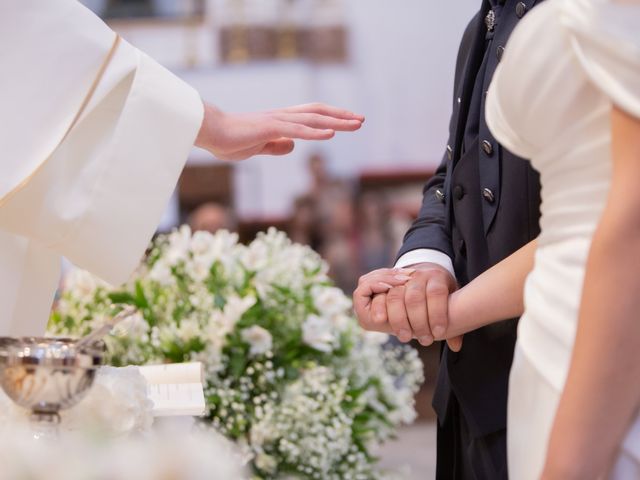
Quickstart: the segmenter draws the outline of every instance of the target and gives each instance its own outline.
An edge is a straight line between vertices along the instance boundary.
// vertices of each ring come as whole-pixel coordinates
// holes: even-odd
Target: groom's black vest
[[[499,145],[487,127],[484,114],[486,92],[513,29],[535,4],[535,0],[485,0],[480,11],[467,27],[458,55],[449,141],[443,160],[435,175],[425,186],[423,202],[419,217],[408,232],[398,256],[421,247],[439,250],[452,258],[458,281],[464,285],[538,235],[540,194],[539,177],[527,161],[517,157]],[[478,437],[505,429],[508,379],[515,347],[517,319],[478,329],[465,336],[462,351],[457,354],[444,347],[433,405],[441,421],[446,418],[450,398],[455,395],[472,435]],[[502,292],[495,292],[497,300]]]

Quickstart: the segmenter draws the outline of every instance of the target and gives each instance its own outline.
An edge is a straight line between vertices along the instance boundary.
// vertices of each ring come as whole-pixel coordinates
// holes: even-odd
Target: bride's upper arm
[[[614,208],[614,211],[623,216],[627,221],[640,227],[640,191],[637,187],[637,181],[640,176],[640,117],[631,114],[613,105],[611,116],[612,150],[612,176],[611,191],[609,199],[609,206]]]
[[[622,167],[628,162],[635,160],[633,168],[638,168],[640,171],[640,117],[632,114],[614,105],[612,108],[611,119],[613,157],[614,169]]]

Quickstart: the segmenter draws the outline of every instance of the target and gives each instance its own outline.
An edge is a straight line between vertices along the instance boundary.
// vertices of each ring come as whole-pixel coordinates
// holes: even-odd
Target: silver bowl
[[[0,337],[0,385],[6,394],[17,404],[32,411],[32,421],[55,424],[59,423],[59,412],[75,405],[83,398],[92,386],[97,370],[103,363],[105,348],[104,342],[97,342],[85,348],[78,349],[74,346],[77,340],[65,338],[48,338],[28,337],[20,338]]]

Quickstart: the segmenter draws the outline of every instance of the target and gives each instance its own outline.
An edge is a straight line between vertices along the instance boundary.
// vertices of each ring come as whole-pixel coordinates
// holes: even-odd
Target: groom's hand
[[[457,289],[457,282],[448,270],[435,263],[423,263],[411,266],[417,270],[411,275],[411,279],[401,286],[394,287],[385,295],[376,296],[372,302],[373,314],[378,318],[386,318],[391,329],[401,341],[406,342],[415,336],[422,345],[427,346],[433,343],[434,339],[441,339],[445,337],[448,325],[448,305],[449,295]],[[462,336],[447,340],[451,349],[458,352],[462,344]]]

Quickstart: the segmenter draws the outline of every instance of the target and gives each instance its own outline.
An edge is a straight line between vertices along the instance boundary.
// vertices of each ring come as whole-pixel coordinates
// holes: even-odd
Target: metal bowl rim
[[[77,351],[73,348],[73,344],[77,339],[62,337],[0,337],[0,365],[7,366],[17,366],[15,365],[46,367],[68,369],[78,368],[89,369],[98,369],[104,362],[104,356],[106,349],[104,342],[94,344],[93,348],[87,348]],[[41,352],[46,351],[48,342],[57,342],[70,345],[68,349],[62,356],[57,357],[25,354],[25,349],[30,347]],[[3,343],[7,346],[2,347]]]

